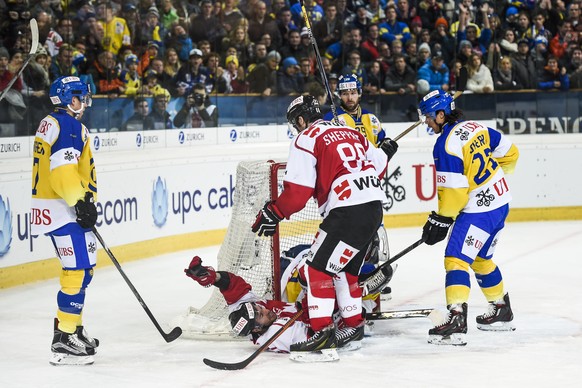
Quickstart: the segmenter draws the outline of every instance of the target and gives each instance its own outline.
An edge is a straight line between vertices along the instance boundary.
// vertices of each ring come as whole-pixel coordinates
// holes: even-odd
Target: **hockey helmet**
[[[357,90],[358,95],[361,96],[362,94],[362,88],[361,84],[356,75],[352,74],[346,74],[340,76],[338,80],[337,89],[339,95],[344,91],[353,89]]]
[[[431,92],[424,96],[419,105],[418,113],[420,117],[427,116],[433,119],[436,119],[436,114],[440,111],[444,111],[445,114],[449,114],[455,109],[455,105],[453,97],[448,93],[444,91],[439,89]]]
[[[52,84],[50,88],[49,94],[52,104],[58,107],[66,107],[72,103],[73,97],[78,97],[86,107],[90,107],[92,102],[90,88],[89,90],[89,85],[81,81],[79,77],[75,76],[62,76],[55,80]]]
[[[229,320],[231,324],[233,332],[238,336],[246,336],[250,334],[257,326],[255,319],[256,315],[255,304],[252,302],[246,302],[239,305],[238,308],[229,314]]]
[[[302,116],[306,123],[310,123],[318,119],[321,119],[323,116],[318,100],[314,97],[310,95],[302,95],[293,100],[289,106],[287,110],[287,120],[294,128],[298,130],[296,126],[298,117]]]

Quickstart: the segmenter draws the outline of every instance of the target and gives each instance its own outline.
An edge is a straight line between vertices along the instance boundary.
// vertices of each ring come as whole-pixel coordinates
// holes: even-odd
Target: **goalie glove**
[[[215,270],[211,267],[207,266],[202,266],[202,261],[199,256],[195,256],[191,261],[188,268],[184,269],[185,274],[194,280],[204,287],[210,287],[215,283],[217,275]]]
[[[284,217],[274,203],[271,201],[266,203],[264,207],[258,213],[255,221],[252,226],[252,231],[260,236],[265,236],[269,237],[274,235],[276,228],[278,224]]]
[[[433,211],[429,216],[428,219],[423,228],[422,238],[427,245],[433,245],[445,239],[447,235],[448,231],[450,227],[454,222],[453,218],[440,215]]]
[[[98,215],[97,214],[97,210],[94,201],[93,194],[90,192],[86,192],[84,199],[79,199],[74,207],[76,215],[76,221],[82,228],[87,229],[92,228],[96,223]]]
[[[380,144],[379,146],[385,153],[387,156],[389,162],[393,156],[394,156],[398,149],[398,144],[393,140],[389,138],[385,138]]]

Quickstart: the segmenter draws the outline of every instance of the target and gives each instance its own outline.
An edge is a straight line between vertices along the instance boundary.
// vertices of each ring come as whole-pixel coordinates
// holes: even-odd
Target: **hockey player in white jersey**
[[[94,201],[97,190],[95,169],[87,128],[79,121],[87,107],[91,106],[91,95],[88,85],[75,76],[65,76],[54,81],[50,89],[50,99],[56,109],[41,121],[35,136],[32,176],[32,197],[31,220],[32,235],[46,234],[51,238],[62,267],[60,279],[61,288],[57,296],[57,317],[55,321],[50,363],[54,365],[67,364],[92,364],[99,341],[88,336],[82,324],[82,312],[84,307],[85,291],[91,281],[96,260],[96,239],[91,230],[97,220],[97,212]]]
[[[440,344],[466,345],[465,335],[467,331],[467,305],[470,289],[469,267],[473,270],[481,290],[489,303],[489,309],[485,314],[477,316],[477,327],[482,330],[515,330],[512,324],[513,316],[508,295],[504,290],[502,274],[492,259],[508,213],[511,196],[505,174],[513,172],[519,155],[518,150],[506,136],[473,120],[462,121],[462,112],[456,108],[452,96],[439,89],[426,95],[419,104],[419,114],[438,136],[434,147],[433,154],[436,170],[436,182],[438,193],[438,211],[431,214],[423,228],[423,237],[428,245],[433,245],[445,239],[451,225],[452,229],[445,251],[446,287],[446,300],[449,313],[445,321],[429,330],[429,343]]]
[[[307,298],[310,322],[314,334],[305,341],[291,345],[291,358],[297,360],[311,357],[310,353],[320,354],[328,359],[337,359],[335,327],[332,315],[337,300],[344,324],[362,333],[364,321],[362,316],[361,289],[358,285],[358,276],[366,250],[382,221],[382,201],[385,197],[380,184],[380,179],[386,172],[388,157],[382,150],[374,147],[362,134],[353,129],[324,121],[318,102],[313,96],[296,97],[287,110],[287,120],[299,133],[292,141],[288,158],[283,191],[277,200],[267,202],[258,215],[252,227],[253,232],[267,236],[273,235],[279,222],[302,209],[312,196],[317,200],[319,211],[324,218],[314,239],[306,265]],[[352,305],[340,305],[341,298],[337,298],[333,280],[335,276],[345,277],[348,286],[345,291],[351,293]]]

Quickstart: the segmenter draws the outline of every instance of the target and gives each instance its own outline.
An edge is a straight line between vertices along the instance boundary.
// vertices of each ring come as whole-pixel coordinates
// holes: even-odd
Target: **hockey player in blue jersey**
[[[423,238],[428,245],[433,245],[445,239],[451,226],[452,230],[445,251],[446,289],[446,300],[449,313],[444,322],[429,330],[429,342],[435,344],[466,345],[465,336],[467,329],[467,305],[470,289],[469,267],[473,270],[478,283],[489,304],[489,310],[476,318],[478,328],[482,330],[515,330],[512,324],[513,316],[508,295],[505,291],[501,272],[492,259],[509,210],[511,196],[505,174],[513,172],[519,155],[517,147],[501,133],[472,120],[461,121],[462,112],[455,108],[453,97],[442,90],[436,90],[424,96],[419,105],[419,115],[438,136],[433,150],[438,196],[438,211],[430,214],[423,230]]]
[[[94,202],[97,191],[95,167],[90,145],[88,129],[79,121],[87,107],[91,106],[91,94],[88,85],[75,76],[64,76],[54,81],[50,88],[49,96],[56,109],[40,122],[35,138],[32,177],[32,193],[31,226],[33,235],[46,234],[51,238],[62,267],[60,278],[61,288],[57,296],[57,313],[51,350],[52,354],[49,362],[54,365],[84,365],[94,363],[95,348],[100,344],[97,339],[89,337],[82,324],[82,315],[86,289],[91,281],[96,260],[96,239],[91,230],[97,220],[97,211]]]

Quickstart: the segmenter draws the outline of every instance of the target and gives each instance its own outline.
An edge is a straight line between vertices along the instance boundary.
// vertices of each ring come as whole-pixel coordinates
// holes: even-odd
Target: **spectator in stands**
[[[537,11],[533,17],[533,24],[531,27],[531,39],[535,39],[540,36],[544,37],[549,43],[552,40],[553,36],[552,32],[548,29],[547,29],[545,25],[546,19],[545,13],[541,11]]]
[[[249,19],[248,36],[253,43],[259,42],[263,35],[267,32],[271,36],[273,45],[277,48],[281,47],[282,43],[282,38],[276,21],[267,12],[267,6],[264,1],[259,1],[254,4],[253,8],[252,15]]]
[[[361,36],[365,39],[367,32],[368,28],[372,23],[371,18],[367,16],[369,15],[363,3],[361,3],[355,7],[355,12],[354,17],[349,20],[348,24],[359,29]]]
[[[148,117],[149,113],[149,102],[145,98],[141,97],[136,97],[133,104],[134,108],[134,114],[121,126],[120,131],[134,131],[143,130],[145,127],[152,128],[153,124],[150,117]]]
[[[98,58],[89,69],[89,73],[92,76],[97,88],[97,94],[106,95],[111,99],[115,99],[125,92],[126,87],[120,78],[119,79],[120,73],[118,68],[116,65],[116,59],[114,54],[108,51],[103,51],[98,57]]]
[[[414,6],[411,7],[408,0],[399,0],[396,4],[397,19],[405,24],[410,26],[412,21],[414,17],[416,17],[418,13],[416,5]],[[383,16],[378,15],[380,19],[385,19],[385,14],[383,10],[382,11]],[[422,2],[421,5],[422,7]]]
[[[226,81],[223,76],[224,68],[220,66],[221,62],[221,57],[218,53],[212,52],[206,55],[204,64],[208,70],[209,76],[211,81],[212,87],[210,94],[215,93],[224,93],[227,89]]]
[[[459,91],[463,91],[466,89],[466,85],[468,76],[467,73],[467,69],[462,63],[460,59],[456,58],[451,65],[449,82],[450,86],[450,90]]]
[[[313,73],[312,64],[311,59],[304,57],[299,60],[299,70],[298,75],[301,79],[301,82],[304,86],[303,90],[306,91],[308,84],[319,81],[316,78]]]
[[[63,44],[60,49],[58,54],[52,61],[49,71],[51,82],[62,76],[72,75],[77,76],[78,74],[78,70],[73,64],[73,55],[74,51],[72,46],[68,44]]]
[[[240,61],[241,65],[246,68],[251,62],[254,54],[254,43],[250,40],[249,35],[245,30],[243,26],[236,26],[229,34],[229,35],[222,40],[222,47],[226,49],[233,46],[236,50],[236,56]],[[225,54],[225,58],[231,54]]]
[[[225,63],[226,67],[222,73],[222,77],[224,80],[224,84],[227,88],[221,93],[231,94],[229,93],[240,94],[247,92],[247,86],[245,80],[245,73],[243,67],[239,66],[239,62],[237,57],[233,55],[226,58]]]
[[[575,47],[572,51],[570,59],[567,66],[566,65],[568,75],[571,77],[575,73],[579,71],[580,67],[582,64],[582,48],[578,47]],[[574,88],[573,85],[572,88]]]
[[[434,30],[430,34],[430,44],[431,48],[435,51],[441,51],[444,59],[445,63],[451,63],[451,61],[455,56],[456,49],[457,51],[455,38],[449,34],[449,25],[447,21],[444,17],[436,19]]]
[[[366,70],[368,80],[367,84],[363,85],[363,90],[365,94],[370,95],[377,95],[385,92],[384,87],[384,75],[382,72],[380,63],[374,60]]]
[[[422,22],[419,16],[415,16],[412,20],[409,26],[410,28],[410,34],[411,38],[405,42],[402,43],[406,44],[408,41],[412,40],[416,42],[418,40],[423,29]]]
[[[125,95],[130,96],[135,96],[141,88],[142,84],[141,78],[137,71],[139,61],[136,55],[130,53],[125,59],[125,65],[126,69],[121,72],[120,78],[125,86]]]
[[[383,72],[387,74],[393,63],[393,56],[390,50],[390,47],[388,43],[381,40],[378,45],[378,52],[379,56],[376,59],[381,65]]]
[[[172,85],[175,84],[175,77],[177,76],[178,72],[182,65],[179,58],[178,52],[173,48],[167,48],[164,54],[163,66],[163,70],[164,76],[170,79]]]
[[[103,27],[105,32],[105,39],[102,41],[103,49],[117,55],[122,46],[131,46],[131,39],[130,32],[125,20],[122,18],[115,16],[112,3],[105,0],[101,0],[96,7],[96,11],[99,22]]]
[[[56,31],[61,37],[64,43],[72,44],[75,40],[75,36],[73,26],[73,22],[71,18],[67,17],[64,17],[60,19],[59,18],[57,26]]]
[[[494,86],[491,72],[487,66],[482,63],[482,56],[476,53],[471,55],[470,59],[466,65],[468,78],[467,81],[466,89],[475,93],[490,93],[494,91]]]
[[[449,90],[449,72],[448,68],[444,63],[442,56],[438,54],[436,54],[424,65],[418,70],[417,79],[417,91],[420,95],[424,95],[431,91],[441,89],[445,91]]]
[[[576,40],[575,33],[572,27],[572,22],[569,20],[565,20],[560,23],[558,33],[551,39],[549,48],[552,55],[559,60],[565,55],[568,45],[571,41]]]
[[[203,40],[198,42],[197,47],[202,53],[203,55],[203,57],[205,57],[212,52],[212,47],[209,41],[205,40]]]
[[[417,67],[413,67],[411,61],[409,60],[408,62],[411,67],[415,68],[419,68],[423,66],[431,57],[431,50],[430,46],[426,43],[422,43],[418,48],[417,58],[416,63]],[[443,59],[444,61],[444,56]]]
[[[413,69],[417,69],[422,66],[422,63],[418,63],[418,54],[416,41],[413,39],[409,39],[405,44],[405,54],[407,61],[407,62]],[[426,57],[428,58],[431,56],[429,55]]]
[[[528,12],[522,10],[518,13],[517,20],[517,26],[515,29],[517,39],[527,38],[531,41],[536,37],[532,33],[532,27],[530,22],[530,18]]]
[[[279,35],[281,36],[281,46],[288,42],[288,33],[293,30],[297,30],[298,28],[294,23],[291,16],[291,12],[289,7],[284,6],[276,12],[276,21],[277,27],[279,31]]]
[[[558,90],[565,91],[569,90],[570,86],[570,81],[565,67],[560,68],[556,57],[550,56],[547,61],[547,65],[545,66],[542,74],[538,77],[538,81],[537,88],[543,90]]]
[[[189,34],[194,44],[202,40],[208,40],[211,44],[215,51],[220,52],[222,48],[221,45],[222,40],[226,35],[226,31],[220,22],[220,21],[213,13],[213,6],[211,0],[202,0],[200,3],[201,13],[191,19]]]
[[[390,69],[385,78],[384,87],[385,90],[391,92],[396,92],[399,94],[413,94],[416,90],[416,74],[414,70],[409,67],[406,63],[404,56],[398,54],[393,57],[394,62],[394,66]]]
[[[515,71],[512,67],[512,60],[508,57],[504,57],[500,59],[498,66],[494,69],[493,73],[493,77],[494,85],[495,90],[518,90],[523,89],[523,85],[520,83]]]
[[[141,74],[144,74],[146,70],[150,68],[151,61],[159,57],[160,47],[158,43],[153,41],[148,42],[146,50],[143,53],[140,59],[140,63],[137,71]]]
[[[86,50],[85,55],[87,59],[88,63],[92,64],[96,60],[100,53],[104,51],[101,43],[105,37],[105,32],[104,28],[101,24],[97,22],[95,18],[87,18],[86,22],[88,26],[88,33],[84,40],[86,46]]]
[[[172,120],[170,119],[170,115],[167,111],[167,107],[170,99],[170,93],[165,89],[160,89],[154,94],[154,98],[153,105],[151,113],[147,116],[150,120],[144,123],[144,130],[161,129],[169,129],[173,128]]]
[[[212,127],[218,127],[218,107],[209,103],[204,84],[195,84],[191,92],[187,97],[181,109],[176,115],[174,119],[174,124],[176,128],[180,128],[185,127],[189,128]]]
[[[193,44],[192,40],[188,35],[185,28],[179,23],[175,23],[170,29],[170,33],[166,35],[165,44],[166,50],[173,49],[178,55],[179,60],[183,62],[188,61],[190,51],[193,49]]]
[[[342,68],[341,74],[345,75],[348,74],[352,74],[356,76],[361,85],[366,85],[368,82],[367,72],[362,63],[361,58],[360,52],[357,50],[353,50],[348,53],[348,58],[347,65]]]
[[[277,75],[277,93],[282,96],[301,94],[303,91],[303,86],[302,80],[299,76],[299,66],[297,60],[292,56],[284,59],[282,63],[282,68]]]
[[[288,43],[284,45],[278,50],[283,58],[294,57],[297,61],[304,57],[308,57],[309,53],[301,43],[301,38],[299,30],[289,31],[288,38]]]
[[[539,36],[535,39],[533,49],[531,49],[531,56],[535,65],[537,74],[540,75],[542,74],[545,66],[546,66],[549,53],[548,52],[548,42],[544,36]]]
[[[456,58],[460,60],[463,66],[469,61],[469,59],[473,52],[472,48],[472,44],[468,40],[464,40],[460,42],[459,47],[459,52]]]
[[[379,56],[378,46],[380,42],[379,35],[379,28],[377,24],[370,24],[367,31],[366,40],[362,42],[361,47],[369,52],[372,60],[376,60]]]
[[[175,92],[177,97],[185,96],[189,94],[195,84],[201,83],[212,90],[212,85],[208,70],[206,67],[202,66],[202,52],[198,49],[192,49],[189,56],[189,61],[186,65],[182,66],[178,72],[176,79],[176,85]]]
[[[220,22],[226,33],[229,33],[238,23],[244,16],[237,6],[237,0],[224,0],[222,4],[222,8],[219,13],[218,18]]]
[[[342,20],[338,15],[336,2],[329,1],[325,5],[325,11],[324,16],[321,20],[314,24],[312,32],[320,50],[324,51],[332,44],[340,41],[342,34]]]
[[[264,43],[259,43],[255,44],[255,50],[253,58],[253,64],[256,65],[260,63],[264,63],[266,61],[267,55],[267,49]],[[248,67],[249,71],[251,70],[251,67]]]
[[[390,43],[396,40],[400,40],[403,44],[411,38],[411,35],[409,26],[403,22],[397,21],[397,15],[395,6],[393,4],[387,6],[385,11],[386,13],[386,21],[379,24],[380,34],[381,38],[386,41]]]
[[[177,12],[172,3],[172,0],[161,0],[160,9],[159,8],[160,20],[161,24],[166,31],[169,31],[174,24],[174,23],[178,22],[179,18]]]
[[[538,76],[536,72],[536,66],[530,54],[530,49],[529,42],[526,38],[518,41],[518,52],[509,56],[512,58],[512,68],[515,68],[517,79],[526,89],[537,89],[537,80]]]
[[[422,22],[422,26],[426,27],[435,25],[437,19],[444,16],[443,10],[443,6],[442,2],[434,0],[420,0],[418,7],[417,12]]]
[[[459,27],[457,33],[457,40],[460,42],[466,40],[471,43],[473,52],[479,53],[483,56],[487,56],[487,49],[491,41],[492,33],[490,27],[488,15],[489,7],[488,3],[483,3],[479,11],[484,15],[483,23],[483,27],[480,31],[478,25],[469,22],[465,12],[460,14]],[[458,7],[464,7],[461,3]]]
[[[259,93],[265,96],[275,95],[277,92],[277,68],[281,59],[281,55],[276,51],[272,51],[267,54],[267,59],[265,63],[259,64],[249,74],[247,78],[249,85],[249,91],[252,93]]]

